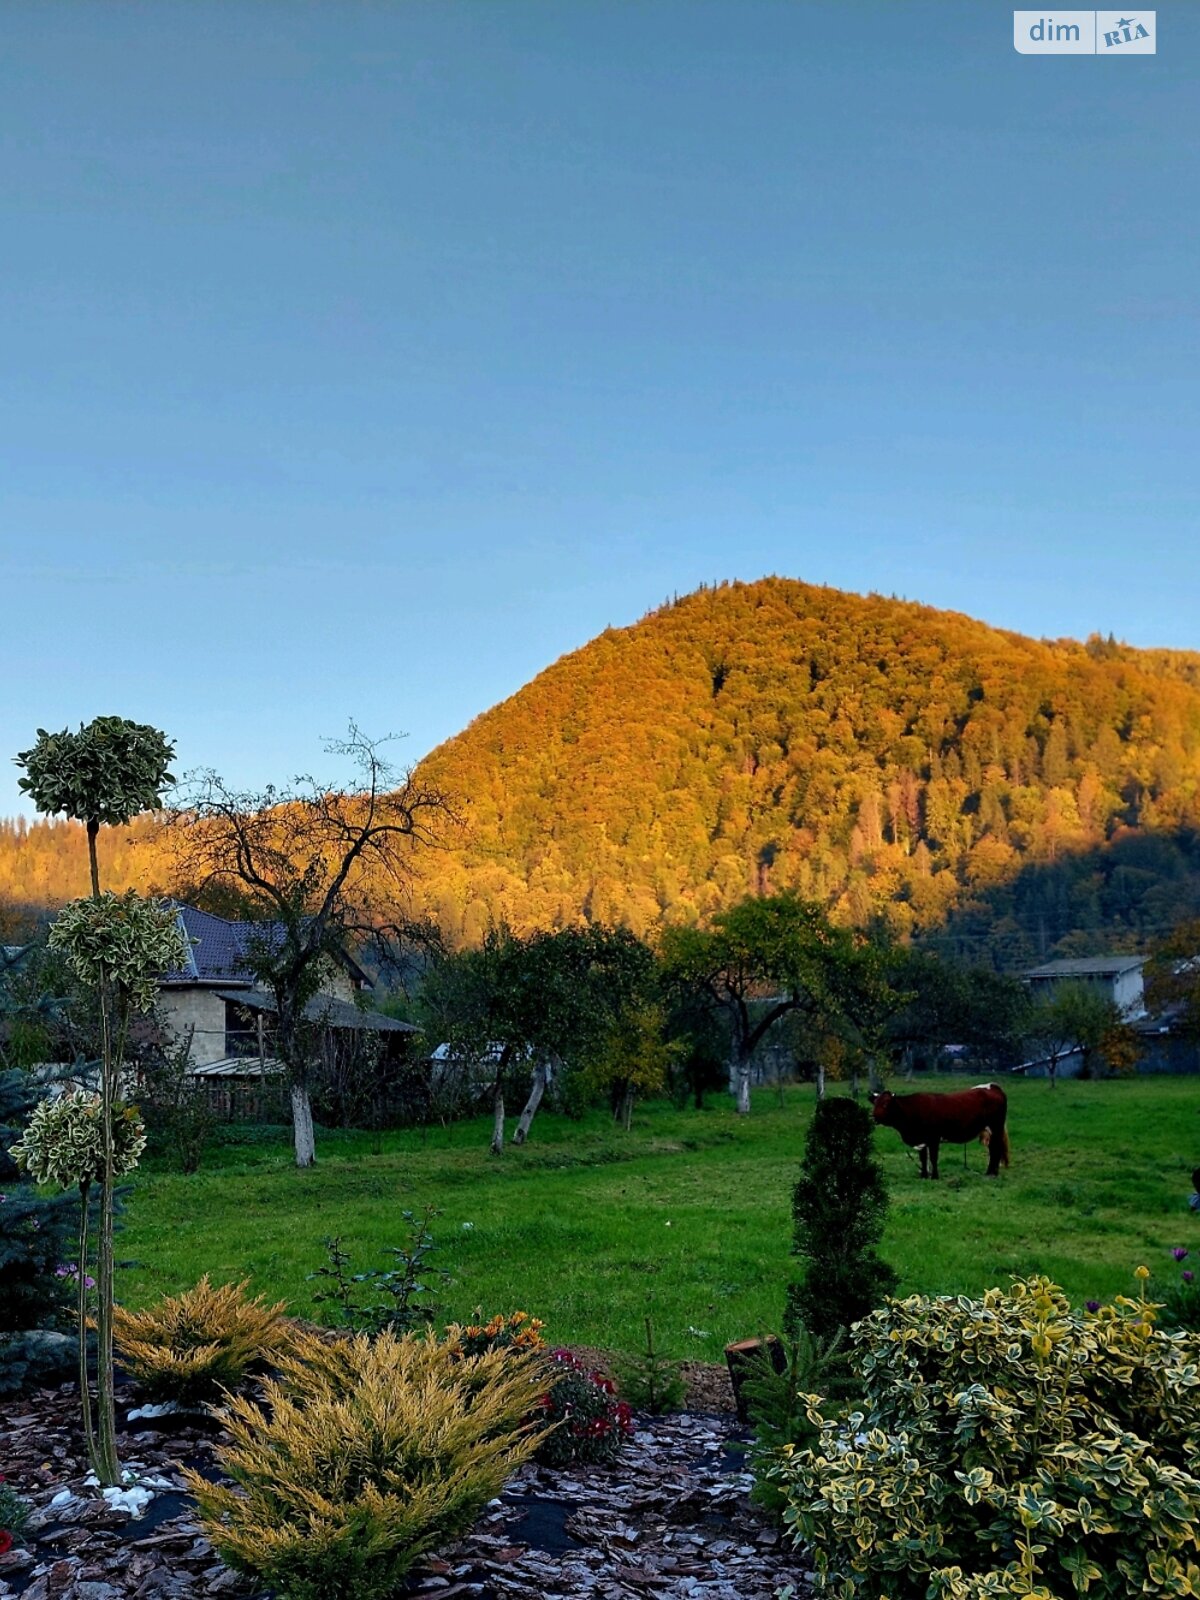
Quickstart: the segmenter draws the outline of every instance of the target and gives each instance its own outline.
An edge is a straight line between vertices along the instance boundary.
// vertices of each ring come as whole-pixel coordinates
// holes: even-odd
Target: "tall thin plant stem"
[[[97,1246],[97,1401],[100,1463],[96,1474],[104,1487],[119,1486],[122,1478],[116,1443],[113,1383],[113,1191],[114,1185],[113,1116],[115,1064],[112,1038],[108,986],[102,981],[100,988],[102,1051],[102,1142],[104,1171],[100,1191],[100,1213]]]
[[[88,1332],[87,1271],[89,1243],[89,1217],[90,1183],[86,1181],[80,1185],[80,1203],[81,1207],[77,1264],[77,1315],[79,1350],[79,1376],[84,1437],[89,1461],[98,1477],[100,1464],[91,1403],[87,1336]]]
[[[113,1115],[118,1065],[113,1043],[109,985],[102,977],[99,989],[101,1032],[101,1123],[103,1166],[97,1246],[97,1398],[98,1432],[95,1469],[102,1488],[121,1485],[121,1468],[117,1451],[113,1383],[113,1193],[115,1180],[113,1134]],[[96,839],[99,823],[90,818],[87,825],[91,879],[94,898],[100,895]]]

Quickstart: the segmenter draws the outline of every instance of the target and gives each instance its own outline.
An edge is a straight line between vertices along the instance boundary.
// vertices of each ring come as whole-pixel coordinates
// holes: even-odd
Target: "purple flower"
[[[1195,1275],[1193,1271],[1189,1270],[1184,1270],[1182,1274],[1182,1280],[1186,1283],[1190,1284],[1194,1281]]]
[[[60,1278],[78,1280],[79,1270],[76,1263],[60,1263],[55,1270],[55,1275]],[[88,1289],[95,1288],[95,1279],[89,1274],[84,1273],[83,1284]]]
[[[1188,1257],[1189,1253],[1188,1249],[1184,1247],[1175,1247],[1171,1252],[1173,1257],[1176,1262],[1181,1262]]]
[[[1086,1310],[1091,1313],[1097,1313],[1101,1308],[1101,1302],[1097,1300],[1088,1300],[1086,1303]]]

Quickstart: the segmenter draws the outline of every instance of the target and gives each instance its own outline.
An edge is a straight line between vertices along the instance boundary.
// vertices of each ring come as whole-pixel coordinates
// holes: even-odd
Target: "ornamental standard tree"
[[[94,1184],[99,1199],[96,1247],[97,1415],[93,1429],[88,1383],[84,1329],[81,1325],[81,1399],[87,1448],[99,1482],[108,1487],[121,1482],[116,1446],[112,1346],[114,1186],[118,1171],[118,1120],[123,1130],[130,1120],[118,1097],[129,1018],[152,1001],[154,974],[181,966],[186,953],[173,913],[130,895],[101,894],[96,838],[102,825],[124,825],[140,812],[161,806],[163,789],[174,780],[169,768],[175,747],[159,729],[108,715],[79,728],[78,733],[39,730],[36,745],[18,755],[17,764],[25,770],[19,784],[41,813],[64,815],[85,823],[93,897],[64,907],[51,934],[51,947],[62,953],[75,975],[97,993],[101,1031],[99,1093],[95,1102],[97,1146],[85,1176],[74,1177],[83,1194],[79,1274],[81,1323],[86,1321],[86,1233],[88,1192]],[[33,1132],[32,1122],[20,1147],[27,1170],[35,1147],[25,1147]]]

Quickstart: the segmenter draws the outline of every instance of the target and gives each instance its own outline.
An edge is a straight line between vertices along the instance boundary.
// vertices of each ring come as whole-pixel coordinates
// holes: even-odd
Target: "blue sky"
[[[1197,286],[1200,282],[1200,6],[1158,7],[1159,54],[1127,60],[1017,56],[1010,9],[988,3],[808,3],[804,0],[351,0],[9,3],[0,58],[0,758],[51,728],[110,711],[158,723],[178,739],[180,760],[253,786],[321,765],[321,743],[354,716],[369,732],[406,731],[412,759],[588,638],[706,580],[778,573],[862,591],[895,592],[1043,636],[1111,631],[1133,643],[1199,647]],[[3,759],[0,814],[18,808]]]

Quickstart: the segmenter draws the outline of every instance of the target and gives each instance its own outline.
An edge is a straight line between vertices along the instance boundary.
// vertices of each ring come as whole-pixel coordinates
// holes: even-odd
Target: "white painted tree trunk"
[[[494,1116],[493,1133],[490,1148],[492,1154],[497,1155],[502,1154],[504,1146],[505,1124],[505,1107],[503,1087],[501,1082],[497,1080],[494,1090],[493,1104]]]
[[[529,1096],[514,1133],[512,1141],[514,1145],[523,1145],[526,1140],[533,1120],[544,1094],[548,1080],[548,1066],[544,1063],[538,1063],[534,1070]],[[503,1135],[503,1128],[501,1124],[501,1139]]]
[[[295,1157],[297,1168],[306,1168],[315,1164],[315,1143],[310,1095],[306,1086],[293,1083],[291,1090]]]
[[[817,1099],[822,1101],[825,1097],[826,1072],[824,1064],[818,1064],[816,1080],[817,1094]]]
[[[737,1071],[737,1111],[739,1115],[748,1115],[751,1109],[750,1090],[751,1068],[750,1060],[738,1062]]]

